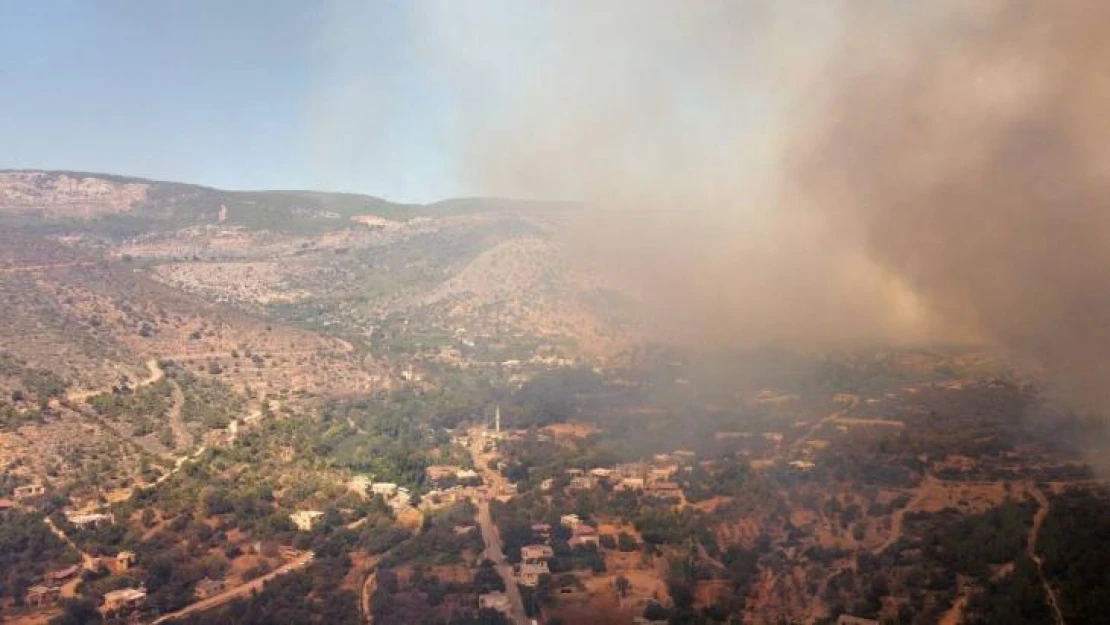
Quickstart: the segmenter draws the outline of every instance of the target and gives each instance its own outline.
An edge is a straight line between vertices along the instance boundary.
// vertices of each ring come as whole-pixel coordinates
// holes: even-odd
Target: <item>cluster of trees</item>
[[[23,361],[10,354],[0,351],[0,387],[11,387],[10,392],[5,391],[5,396],[0,397],[0,431],[14,431],[24,424],[41,421],[47,412],[50,399],[64,396],[68,383],[60,376],[50,371],[27,366]]]
[[[468,623],[476,621],[467,620],[451,621],[434,615],[434,609],[445,604],[454,595],[447,612],[455,612],[461,606],[470,606],[477,602],[477,596],[489,592],[504,591],[504,584],[491,561],[485,560],[477,568],[470,582],[443,581],[420,566],[415,567],[406,581],[402,581],[390,568],[379,568],[376,574],[375,590],[371,603],[375,622],[392,623],[410,622],[419,618],[421,622],[452,622]],[[480,613],[475,613],[471,618],[486,618]],[[433,614],[429,614],[428,606],[432,608]]]
[[[378,480],[394,482],[413,489],[422,489],[425,479],[425,469],[430,463],[427,452],[435,447],[433,436],[428,427],[429,413],[433,407],[425,404],[415,397],[408,396],[335,403],[327,408],[315,433],[315,443],[311,453],[357,472],[371,474]]]
[[[423,529],[419,534],[393,547],[380,561],[382,567],[393,567],[405,563],[411,563],[426,566],[457,563],[462,561],[465,553],[476,554],[482,551],[483,545],[479,531],[475,526],[465,532],[456,531],[457,527],[473,526],[475,513],[472,503],[462,502],[448,508],[425,516]]]
[[[645,543],[655,546],[662,545],[673,545],[686,543],[699,536],[699,528],[705,527],[697,512],[689,508],[675,510],[668,507],[645,506],[639,510],[632,519],[633,524],[642,537]]]
[[[48,529],[41,514],[10,510],[0,514],[0,597],[11,597],[17,606],[22,604],[24,594],[29,587],[41,582],[42,576],[51,569],[78,562],[78,556]]]
[[[768,495],[768,485],[748,465],[733,458],[723,460],[711,469],[699,464],[694,465],[691,471],[680,474],[678,480],[688,501],[697,502],[720,496],[749,501],[765,501]]]
[[[1054,618],[1047,600],[1046,594],[1037,572],[1035,563],[1023,554],[1016,561],[1012,572],[999,578],[988,580],[982,590],[971,597],[965,609],[963,622],[969,625],[988,625],[1000,623],[1011,625],[1036,625],[1053,622]],[[1074,622],[1088,622],[1078,620]]]
[[[319,559],[306,569],[277,577],[268,583],[263,591],[246,599],[238,600],[219,610],[199,613],[184,620],[183,625],[222,625],[232,623],[243,625],[268,625],[274,623],[294,625],[356,625],[362,622],[355,593],[339,588],[350,563],[345,557]]]
[[[182,391],[184,400],[181,411],[181,418],[188,423],[200,423],[207,429],[215,429],[226,428],[232,419],[241,414],[246,404],[245,399],[222,382],[214,379],[203,379],[181,368],[171,367],[166,370],[178,383]]]
[[[1100,622],[1110,613],[1110,579],[1106,574],[1106,565],[1110,558],[1110,500],[1105,494],[1079,490],[1072,490],[1053,500],[1051,509],[1043,525],[1037,547],[1044,560],[1044,572],[1053,586],[1059,589],[1059,605],[1066,622],[1073,623]]]
[[[69,384],[63,377],[49,370],[29,366],[22,360],[9,353],[0,351],[0,378],[11,378],[22,388],[17,388],[11,392],[11,401],[36,401],[42,409],[53,398],[62,397],[65,393]]]
[[[1024,551],[1036,506],[1032,503],[1009,500],[1002,505],[977,515],[963,516],[952,510],[947,510],[928,517],[930,522],[922,543],[926,555],[952,571],[975,576],[981,579],[988,578],[991,573],[989,565],[997,565],[1012,561]],[[920,521],[923,513],[915,515]]]
[[[505,590],[504,583],[491,560],[482,561],[469,582],[446,581],[426,571],[430,566],[463,565],[468,557],[479,553],[484,548],[476,526],[464,531],[457,530],[473,524],[476,511],[471,503],[460,503],[427,516],[421,533],[395,543],[385,553],[369,549],[370,553],[382,553],[378,566],[371,604],[375,623],[414,622],[459,625],[500,624],[509,622],[495,611],[480,610],[476,612],[459,609],[475,605],[478,594]],[[412,566],[412,573],[405,582],[392,569]]]
[[[575,413],[579,406],[578,398],[581,394],[596,392],[602,387],[602,378],[587,367],[566,368],[541,372],[524,384],[511,398],[506,411],[509,424],[515,427],[539,427],[565,421]]]
[[[171,387],[168,380],[162,379],[155,383],[132,389],[126,384],[115,385],[111,391],[99,394],[88,399],[88,403],[100,416],[129,423],[133,428],[133,435],[142,436],[152,433],[158,426],[166,423],[171,404]]]
[[[699,610],[694,607],[696,586],[699,580],[710,579],[714,573],[697,558],[695,549],[690,549],[687,554],[677,554],[668,560],[666,574],[664,580],[673,605],[669,610],[660,610],[650,604],[644,614],[650,611],[666,617],[668,624],[683,625],[722,623],[728,621],[731,609],[743,606],[743,596],[733,597],[730,603],[709,605]],[[739,576],[746,566],[736,562],[736,571]]]
[[[15,431],[25,424],[42,422],[45,415],[44,409],[36,407],[29,409],[21,409],[0,399],[0,431]]]

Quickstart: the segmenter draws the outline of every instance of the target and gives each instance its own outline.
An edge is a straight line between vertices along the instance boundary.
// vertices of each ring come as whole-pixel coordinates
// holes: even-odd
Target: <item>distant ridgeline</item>
[[[128,237],[150,232],[206,224],[221,224],[285,232],[316,232],[357,227],[379,227],[391,221],[405,221],[421,217],[461,215],[500,211],[531,211],[569,207],[567,203],[537,202],[492,198],[459,198],[424,205],[396,203],[367,195],[305,191],[228,191],[196,185],[103,174],[64,171],[0,170],[0,224],[23,227],[42,232],[88,231],[107,236]]]

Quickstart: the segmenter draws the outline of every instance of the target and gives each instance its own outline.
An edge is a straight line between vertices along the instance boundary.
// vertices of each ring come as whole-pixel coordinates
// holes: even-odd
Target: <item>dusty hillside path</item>
[[[369,625],[373,623],[372,604],[372,597],[376,584],[376,568],[379,561],[394,549],[408,540],[406,540],[380,554],[372,557],[367,566],[370,571],[361,588],[359,606],[363,622]],[[348,529],[352,529],[360,525],[365,518],[357,522],[347,525]],[[414,538],[422,533],[423,522],[417,528]]]
[[[938,625],[958,625],[962,622],[963,614],[969,599],[967,589],[962,589],[952,607],[942,615],[941,619],[938,621]]]
[[[807,441],[820,429],[831,422],[844,417],[852,410],[857,407],[859,400],[857,397],[852,397],[849,405],[837,411],[835,411],[813,424],[806,432],[791,444],[790,450],[795,453],[801,451]]]
[[[1036,564],[1039,577],[1054,615],[1056,625],[1065,625],[1065,621],[1055,596],[1043,572],[1043,560],[1036,552],[1036,544],[1044,521],[1051,509],[1049,500],[1038,487],[1031,483],[1026,486],[1027,492],[1035,499],[1039,506],[1034,516],[1033,524],[1030,530],[1026,549],[1028,557]]]
[[[194,440],[192,435],[181,418],[182,409],[184,404],[184,395],[178,383],[172,379],[168,379],[171,389],[171,403],[167,417],[168,423],[173,433],[174,439],[174,449],[187,451],[193,447]],[[145,365],[149,372],[148,376],[135,384],[135,389],[157,383],[167,377],[157,358],[146,360]],[[87,390],[73,391],[67,394],[67,400],[78,405],[85,403],[89,398],[110,391],[103,389],[89,389]]]
[[[149,385],[158,382],[165,376],[165,372],[160,366],[157,359],[149,359],[145,363],[150,375],[136,383],[136,388]],[[81,404],[90,398],[110,391],[110,389],[98,388],[100,389],[89,389],[75,390],[71,391],[66,394],[66,399],[72,403]]]
[[[361,588],[360,599],[360,611],[364,622],[368,625],[372,624],[373,618],[371,603],[371,599],[376,585],[376,568],[366,578]],[[376,567],[377,558],[372,565]]]
[[[921,482],[916,488],[913,498],[903,507],[897,510],[892,514],[891,531],[887,539],[880,545],[871,551],[872,553],[878,555],[900,540],[903,535],[904,517],[906,513],[914,511],[921,503],[934,487],[938,485],[939,481],[927,472]]]
[[[268,574],[228,590],[191,604],[180,610],[164,615],[153,621],[151,625],[154,625],[183,618],[191,614],[209,610],[231,602],[237,599],[248,597],[252,593],[261,591],[265,584],[277,577],[304,567],[313,561],[314,556],[313,552],[308,552],[289,562]]]
[[[174,448],[180,450],[187,450],[191,449],[194,443],[193,436],[189,431],[181,417],[183,405],[185,400],[183,392],[176,380],[170,379],[169,381],[171,388],[171,407],[168,416],[168,422],[174,436]]]
[[[95,570],[98,560],[78,547],[75,542],[58,527],[49,516],[44,516],[44,521],[51,532],[70,547],[79,553],[82,559],[82,566],[88,570]]]

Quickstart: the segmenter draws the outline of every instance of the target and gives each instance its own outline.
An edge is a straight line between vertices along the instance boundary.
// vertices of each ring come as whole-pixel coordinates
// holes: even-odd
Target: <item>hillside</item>
[[[289,190],[229,191],[196,185],[103,174],[64,171],[0,170],[0,214],[8,223],[50,231],[74,229],[116,237],[127,237],[149,232],[207,224],[218,224],[284,232],[316,232],[346,228],[353,222],[375,225],[385,222],[509,210],[542,210],[567,206],[558,203],[526,202],[493,198],[466,198],[421,205],[396,203],[366,195]]]
[[[91,571],[58,590],[106,610],[113,589],[142,589],[147,601],[130,609],[142,621],[173,613],[188,623],[239,622],[246,608],[265,616],[303,611],[303,622],[420,622],[473,613],[479,595],[520,582],[521,603],[568,622],[599,622],[606,611],[671,619],[830,622],[844,612],[899,622],[1024,622],[999,616],[997,595],[1022,597],[1030,622],[1042,622],[1057,587],[1060,614],[1102,613],[1081,598],[1102,586],[1098,565],[1062,568],[1077,550],[1072,523],[1107,504],[1073,442],[1098,440],[1105,432],[1081,419],[1061,418],[1032,383],[978,350],[876,347],[841,353],[809,354],[778,350],[695,352],[664,344],[638,317],[636,296],[576,253],[574,206],[495,199],[460,199],[413,207],[364,196],[286,191],[236,192],[122,177],[62,172],[0,173],[0,293],[6,305],[0,331],[0,478],[0,518],[19,541],[62,536],[44,563],[32,555],[0,567],[0,618],[47,617],[81,605],[26,605],[46,572],[83,560]],[[509,565],[537,544],[551,547],[547,583],[531,586]],[[569,510],[583,517],[587,530],[561,527]],[[133,553],[137,562],[120,569],[120,554]],[[240,600],[271,578],[256,599]]]
[[[370,196],[302,191],[226,191],[202,186],[111,175],[48,171],[0,171],[0,227],[56,242],[73,251],[123,261],[142,276],[199,299],[315,331],[324,331],[367,345],[376,332],[386,349],[432,354],[466,348],[476,340],[496,347],[489,357],[514,360],[537,347],[526,335],[563,345],[576,345],[595,355],[615,348],[603,335],[628,335],[628,317],[607,303],[627,301],[600,283],[588,268],[575,267],[563,236],[566,225],[580,213],[574,204],[496,198],[456,198],[425,205],[398,204]]]
[[[139,465],[170,461],[210,440],[234,438],[234,428],[277,409],[311,414],[333,398],[369,394],[413,384],[431,374],[505,362],[573,362],[616,333],[591,303],[599,288],[587,272],[575,271],[559,238],[563,205],[468,198],[421,206],[399,205],[368,196],[288,191],[238,192],[119,176],[65,172],[0,172],[0,292],[5,298],[5,323],[0,326],[0,389],[3,393],[0,447],[28,479],[51,472],[67,483],[91,457],[102,457],[107,448],[124,463],[104,474],[114,488],[144,481]],[[81,448],[64,432],[82,432],[91,447]],[[204,397],[212,405],[202,410],[188,406]],[[138,392],[138,384],[167,377]]]

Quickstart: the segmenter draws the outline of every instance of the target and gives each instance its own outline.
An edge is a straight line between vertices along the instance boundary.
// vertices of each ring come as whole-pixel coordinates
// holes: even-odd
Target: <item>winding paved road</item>
[[[486,547],[481,557],[487,558],[493,562],[505,585],[506,589],[505,593],[510,601],[510,619],[518,625],[528,625],[529,621],[523,606],[523,601],[516,583],[512,566],[505,558],[498,530],[492,519],[488,501],[479,501],[478,506],[478,513],[477,518]]]
[[[523,601],[517,586],[512,566],[506,559],[502,549],[502,545],[498,530],[492,519],[488,500],[480,499],[475,502],[478,508],[477,520],[486,548],[482,554],[482,558],[487,558],[493,562],[504,583],[506,589],[505,593],[510,600],[510,611],[509,618],[517,625],[528,625],[529,621],[523,606]],[[503,476],[493,470],[481,458],[480,430],[474,428],[470,433],[471,442],[470,451],[474,465],[481,471],[485,482],[493,493],[502,492],[505,480]]]

